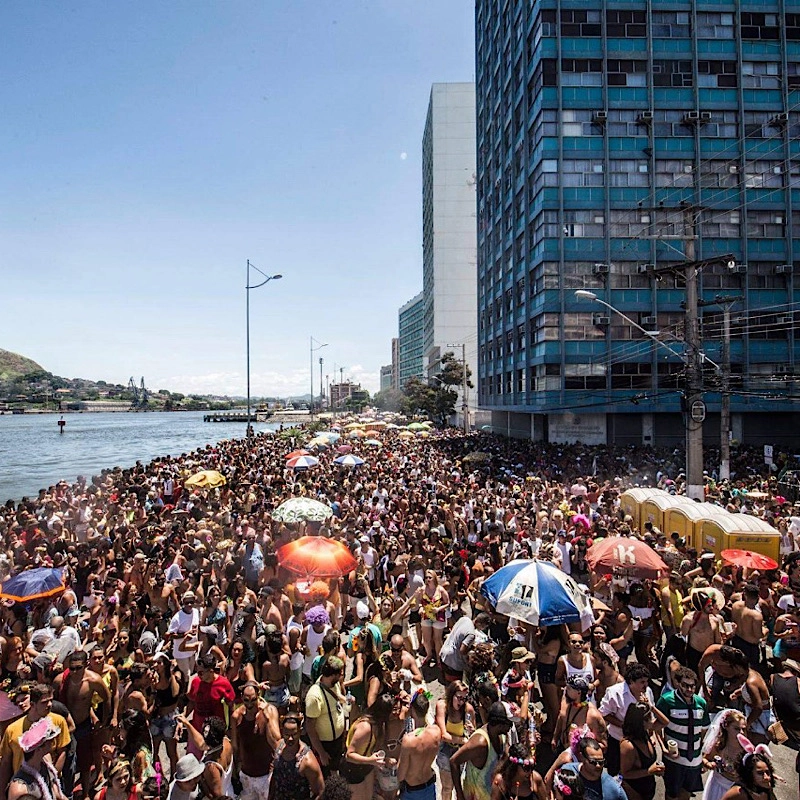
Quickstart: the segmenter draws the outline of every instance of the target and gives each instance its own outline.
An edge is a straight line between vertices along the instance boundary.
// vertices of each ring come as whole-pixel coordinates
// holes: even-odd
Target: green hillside
[[[30,359],[15,353],[6,350],[0,349],[0,380],[7,380],[24,375],[37,372],[44,372],[44,369],[37,363]]]

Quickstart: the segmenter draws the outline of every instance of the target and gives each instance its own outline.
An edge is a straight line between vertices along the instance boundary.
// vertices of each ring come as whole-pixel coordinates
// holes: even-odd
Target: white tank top
[[[218,762],[214,761],[220,770],[222,790],[223,795],[230,797],[234,797],[236,796],[232,781],[232,776],[234,764],[234,760],[232,757],[230,763],[226,771],[222,769],[222,765]]]
[[[595,680],[594,668],[592,664],[591,657],[589,653],[583,653],[584,663],[582,667],[576,668],[571,665],[566,655],[562,656],[561,658],[565,665],[566,669],[566,678],[568,679],[574,675],[579,675],[585,678],[589,685]]]
[[[290,669],[295,670],[300,669],[304,661],[304,657],[302,651],[297,651],[292,654],[290,660]],[[286,623],[285,632],[288,641],[290,631],[294,629],[299,630],[302,634],[303,625],[301,622],[291,619]]]
[[[323,637],[332,626],[326,625],[321,633],[317,633],[312,626],[309,626],[306,641],[306,645],[309,651],[310,655],[305,655],[302,670],[304,675],[310,676],[313,663],[316,658],[319,654],[319,650]]]

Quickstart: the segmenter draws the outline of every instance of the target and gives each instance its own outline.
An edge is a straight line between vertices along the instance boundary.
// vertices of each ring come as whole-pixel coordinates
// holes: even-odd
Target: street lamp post
[[[250,372],[250,291],[259,288],[272,280],[278,280],[282,278],[282,274],[268,275],[259,269],[247,259],[246,286],[246,369],[247,391],[247,423],[246,434],[248,438],[252,436],[251,415]],[[264,276],[264,280],[259,283],[254,285],[250,285],[250,270],[252,269]]]
[[[326,343],[319,343],[312,335],[310,338],[310,417],[313,421],[314,413],[314,397],[313,384],[314,362],[314,352],[315,352],[329,345]],[[317,346],[314,345],[316,341]]]
[[[702,500],[703,480],[702,422],[706,412],[702,403],[702,391],[699,386],[700,372],[703,362],[710,364],[718,372],[722,372],[720,367],[699,350],[698,344],[695,340],[684,342],[691,352],[679,352],[657,338],[659,332],[646,330],[625,314],[590,291],[577,289],[575,296],[580,299],[590,300],[602,305],[622,318],[657,344],[679,358],[685,366],[690,377],[686,392],[686,464],[687,494],[694,499]]]

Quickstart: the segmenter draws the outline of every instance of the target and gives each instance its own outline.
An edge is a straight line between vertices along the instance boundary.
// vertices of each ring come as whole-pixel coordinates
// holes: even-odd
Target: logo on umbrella
[[[636,557],[633,546],[626,547],[620,544],[616,549],[617,551],[617,558],[620,564],[620,565],[624,565],[628,560],[631,565],[636,565]]]

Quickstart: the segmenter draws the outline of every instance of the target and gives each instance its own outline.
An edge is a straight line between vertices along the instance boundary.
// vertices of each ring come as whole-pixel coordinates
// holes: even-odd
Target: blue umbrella
[[[350,454],[346,454],[334,459],[334,463],[344,466],[349,466],[354,467],[359,466],[365,463],[364,460],[357,456]]]
[[[0,598],[22,603],[54,596],[65,590],[62,569],[46,568],[35,568],[29,570],[25,570],[17,575],[4,581],[0,587]]]
[[[524,620],[533,625],[547,626],[584,620],[590,622],[594,617],[588,597],[572,578],[551,562],[529,559],[518,559],[501,568],[486,580],[481,587],[481,593],[491,601],[498,613]]]

